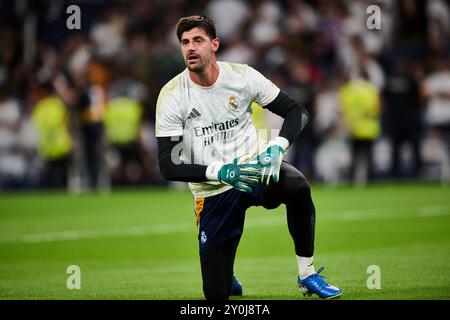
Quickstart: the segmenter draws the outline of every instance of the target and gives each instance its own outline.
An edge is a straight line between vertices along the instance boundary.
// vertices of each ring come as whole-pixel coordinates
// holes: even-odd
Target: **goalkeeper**
[[[283,153],[298,136],[308,121],[308,115],[305,109],[261,74],[250,66],[216,61],[216,54],[220,42],[217,37],[214,23],[208,16],[192,16],[182,18],[177,22],[176,30],[185,64],[187,68],[164,86],[158,97],[156,115],[156,135],[158,142],[158,154],[161,173],[167,180],[188,182],[194,197],[194,204],[197,221],[200,259],[204,296],[210,300],[225,300],[231,295],[243,295],[242,286],[234,274],[234,263],[236,252],[243,230],[246,209],[252,206],[262,206],[268,209],[276,208],[282,203],[286,205],[288,228],[294,242],[298,273],[297,281],[300,291],[305,295],[315,294],[322,298],[334,298],[342,294],[339,289],[326,283],[320,269],[316,272],[313,262],[315,222],[315,210],[307,180],[297,169],[282,160]],[[285,119],[278,137],[269,142],[262,152],[258,151],[256,131],[251,118],[251,102],[255,102]]]

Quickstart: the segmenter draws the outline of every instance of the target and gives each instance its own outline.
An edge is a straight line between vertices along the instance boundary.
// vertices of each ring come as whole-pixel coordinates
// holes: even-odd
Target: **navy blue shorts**
[[[240,236],[243,232],[244,223],[246,210],[251,206],[256,206],[261,205],[261,188],[256,187],[251,194],[244,193],[233,188],[217,195],[204,198],[195,198],[195,212],[197,217],[199,248],[200,253],[229,239],[236,236]]]
[[[250,194],[239,191],[234,188],[214,196],[195,199],[195,212],[197,217],[199,248],[200,253],[225,241],[236,236],[240,236],[243,232],[244,223],[246,210],[252,206],[262,206],[267,209],[274,209],[284,202],[285,192],[282,181],[284,176],[290,176],[299,177],[306,180],[302,174],[293,166],[283,161],[281,166],[280,179],[279,183],[272,183],[267,186],[257,185]]]

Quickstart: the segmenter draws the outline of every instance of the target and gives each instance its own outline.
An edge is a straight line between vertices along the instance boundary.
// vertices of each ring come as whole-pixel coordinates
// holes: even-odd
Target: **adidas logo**
[[[187,118],[187,119],[191,119],[201,116],[201,114],[194,108],[193,108],[190,113],[188,117]]]

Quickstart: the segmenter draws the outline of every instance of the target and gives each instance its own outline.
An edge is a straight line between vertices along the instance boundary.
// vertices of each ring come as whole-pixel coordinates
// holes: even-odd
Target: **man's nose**
[[[193,53],[191,52],[195,51],[195,47],[193,42],[189,42],[187,45],[188,54],[189,53]]]

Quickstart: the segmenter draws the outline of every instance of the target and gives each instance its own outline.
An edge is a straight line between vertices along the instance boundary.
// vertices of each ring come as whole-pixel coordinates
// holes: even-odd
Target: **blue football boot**
[[[236,277],[236,276],[233,275],[232,282],[231,296],[242,296],[243,294],[243,289],[241,284]]]
[[[319,274],[325,267],[320,267],[317,273],[309,276],[302,280],[298,276],[298,286],[300,290],[304,296],[310,296],[313,294],[317,294],[320,298],[327,299],[331,299],[339,297],[343,293],[340,289],[334,286],[329,285],[324,279],[325,277]]]

